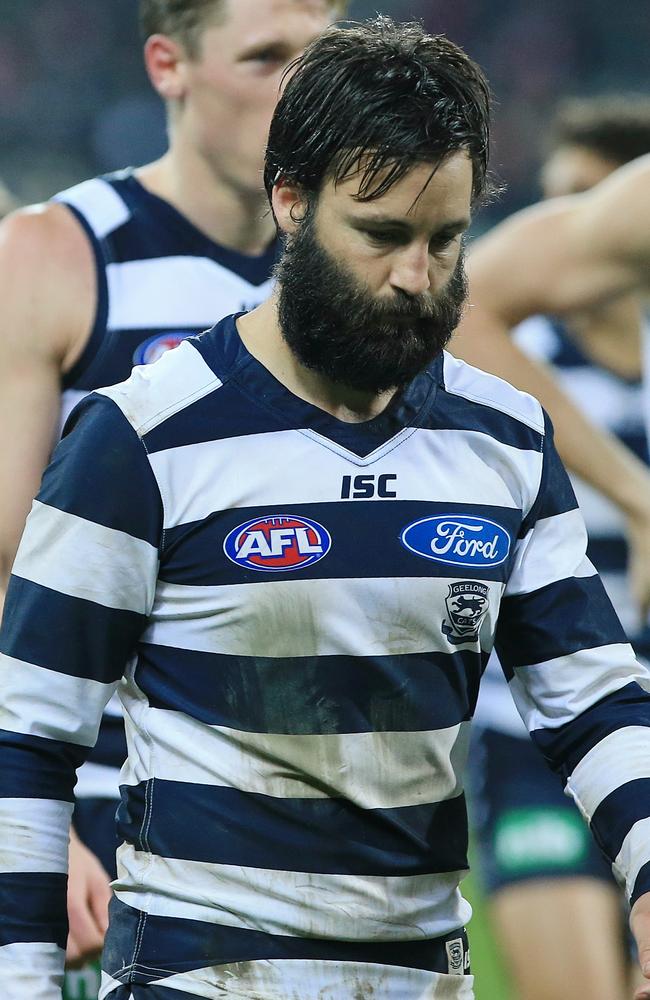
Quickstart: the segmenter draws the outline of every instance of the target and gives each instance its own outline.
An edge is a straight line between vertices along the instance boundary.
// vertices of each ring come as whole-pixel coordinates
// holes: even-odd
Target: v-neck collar
[[[220,378],[235,382],[251,401],[273,412],[286,425],[309,432],[348,451],[361,458],[365,458],[399,436],[404,437],[402,432],[422,425],[433,405],[438,386],[442,381],[442,353],[401,392],[397,393],[381,413],[366,421],[355,423],[346,422],[294,394],[248,351],[240,337],[235,323],[244,312],[225,318],[209,335],[214,348],[203,356]],[[231,360],[230,372],[225,372],[223,362],[227,357]],[[212,363],[211,354],[216,364]]]

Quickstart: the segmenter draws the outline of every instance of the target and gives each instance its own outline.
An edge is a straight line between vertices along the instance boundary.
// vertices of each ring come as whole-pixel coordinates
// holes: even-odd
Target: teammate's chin
[[[302,364],[337,383],[356,389],[375,393],[406,385],[435,358],[446,345],[459,321],[467,292],[467,285],[462,254],[448,284],[437,296],[421,296],[379,301],[359,285],[347,268],[333,259],[316,237],[309,215],[297,233],[287,244],[277,268],[280,324],[285,341]]]

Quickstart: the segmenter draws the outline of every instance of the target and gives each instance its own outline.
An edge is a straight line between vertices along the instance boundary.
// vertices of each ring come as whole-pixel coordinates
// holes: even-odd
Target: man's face
[[[588,190],[604,179],[622,164],[605,158],[598,153],[582,146],[567,145],[559,147],[546,161],[541,171],[541,180],[544,197],[549,198],[580,193]]]
[[[324,0],[226,0],[224,15],[213,25],[208,24],[202,32],[198,56],[187,63],[182,128],[219,174],[244,192],[259,193],[262,189],[263,155],[273,112],[278,99],[280,80],[287,66],[332,20],[332,7]]]
[[[406,384],[442,350],[458,322],[466,294],[462,255],[462,235],[469,224],[473,166],[464,151],[446,157],[432,175],[432,164],[416,165],[382,197],[368,203],[355,200],[359,185],[358,175],[337,185],[327,181],[307,216],[290,237],[278,268],[280,325],[286,342],[303,365],[338,383],[374,393]]]

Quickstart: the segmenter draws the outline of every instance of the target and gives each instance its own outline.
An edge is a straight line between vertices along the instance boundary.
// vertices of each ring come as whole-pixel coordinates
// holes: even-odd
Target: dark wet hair
[[[481,69],[459,47],[442,35],[429,35],[419,23],[397,23],[385,16],[348,27],[332,27],[313,42],[287,72],[291,73],[271,123],[264,176],[268,196],[280,175],[302,186],[308,192],[317,193],[326,177],[338,183],[361,168],[359,199],[368,201],[381,196],[419,162],[438,164],[450,153],[466,149],[473,163],[473,202],[484,200],[492,186],[487,173],[489,142],[490,112],[489,86]]]
[[[551,123],[549,141],[550,151],[569,145],[586,148],[607,160],[622,165],[650,151],[650,98],[642,96],[601,95],[592,97],[569,99],[560,104]]]

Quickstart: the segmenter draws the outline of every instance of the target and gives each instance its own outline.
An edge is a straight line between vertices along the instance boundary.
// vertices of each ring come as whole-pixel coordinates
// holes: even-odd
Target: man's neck
[[[216,243],[243,254],[256,255],[263,253],[273,239],[275,228],[264,190],[246,192],[236,189],[217,176],[208,163],[189,150],[179,146],[171,149],[159,160],[140,168],[136,173],[138,179],[148,191],[170,203],[195,226]]]
[[[394,388],[379,394],[357,390],[332,381],[302,365],[290,349],[282,335],[278,317],[276,296],[274,295],[253,311],[237,319],[237,329],[246,349],[280,382],[293,394],[344,422],[359,423],[370,420],[380,414],[388,405],[395,392]]]

